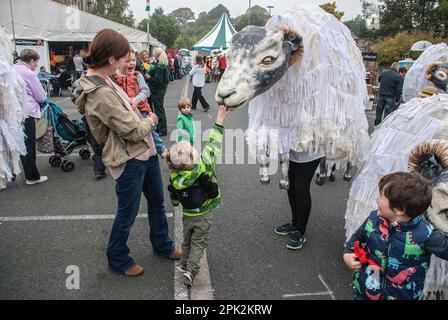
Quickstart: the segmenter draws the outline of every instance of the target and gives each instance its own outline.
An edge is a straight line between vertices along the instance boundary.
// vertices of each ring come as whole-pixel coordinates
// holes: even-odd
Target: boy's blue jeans
[[[135,264],[134,260],[128,255],[130,251],[127,245],[127,241],[132,227],[139,210],[142,191],[147,200],[148,216],[150,231],[149,237],[155,254],[167,258],[174,250],[174,244],[169,234],[164,205],[163,186],[158,157],[153,155],[149,160],[143,161],[132,159],[127,162],[123,173],[116,181],[116,192],[118,200],[118,206],[116,215],[110,235],[107,252],[108,263],[110,268],[114,271],[121,274],[125,273],[129,268]]]

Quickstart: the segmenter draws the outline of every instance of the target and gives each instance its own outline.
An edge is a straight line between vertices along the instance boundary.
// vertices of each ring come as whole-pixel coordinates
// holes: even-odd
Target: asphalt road
[[[135,279],[117,276],[107,270],[105,251],[116,204],[113,180],[109,177],[99,181],[94,180],[91,160],[82,160],[75,151],[71,157],[76,166],[73,172],[67,173],[48,164],[48,155],[38,156],[38,167],[42,175],[49,176],[49,181],[41,185],[25,186],[24,178],[8,185],[7,189],[0,192],[0,299],[174,299],[174,263],[153,255],[149,240],[147,218],[137,219],[130,237],[129,246],[134,259],[146,269],[144,275]],[[261,186],[258,177],[258,164],[249,164],[245,155],[245,164],[234,164],[242,159],[234,157],[234,148],[229,146],[222,151],[234,163],[218,165],[217,174],[223,198],[222,207],[215,212],[214,224],[208,250],[208,261],[215,299],[352,299],[351,273],[344,265],[341,254],[344,240],[344,213],[350,185],[342,180],[342,172],[338,172],[337,181],[320,186],[312,184],[313,207],[307,232],[307,242],[301,250],[293,251],[286,249],[287,238],[276,235],[273,230],[276,226],[290,221],[290,211],[286,192],[278,188],[278,175],[273,177],[269,186]],[[177,115],[177,102],[182,90],[183,80],[170,84],[165,101],[169,130],[173,129]],[[213,107],[211,113],[202,113],[200,104],[194,114],[195,120],[200,120],[203,130],[210,128],[217,113],[214,101],[215,84],[207,84],[203,91],[206,98]],[[224,127],[247,129],[247,107],[241,107],[230,114]],[[54,99],[72,119],[80,117],[68,96]],[[80,272],[79,289],[67,289],[66,282],[73,273],[66,273],[67,266],[76,266]],[[103,219],[66,220],[62,218],[75,215],[99,215]],[[171,231],[173,231],[173,209],[167,201],[166,208]],[[161,161],[165,185],[168,179],[167,165]],[[146,213],[146,202],[142,200],[140,213]],[[20,216],[26,220],[17,221]]]

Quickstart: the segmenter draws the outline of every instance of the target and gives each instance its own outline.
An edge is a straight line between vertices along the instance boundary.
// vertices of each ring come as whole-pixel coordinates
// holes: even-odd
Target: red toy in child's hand
[[[380,270],[382,270],[382,268],[373,260],[367,257],[367,254],[364,249],[362,249],[359,243],[359,241],[355,241],[354,246],[354,253],[355,255],[362,264],[366,264],[367,263],[374,266]]]

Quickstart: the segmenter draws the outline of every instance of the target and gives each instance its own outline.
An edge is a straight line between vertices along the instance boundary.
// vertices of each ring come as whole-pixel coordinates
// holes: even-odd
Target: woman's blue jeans
[[[127,245],[127,241],[132,227],[139,210],[142,191],[147,200],[149,226],[150,228],[150,239],[154,253],[162,257],[168,257],[174,250],[174,244],[169,234],[164,205],[164,196],[162,178],[159,163],[157,156],[152,156],[149,160],[143,161],[132,159],[127,162],[123,173],[116,181],[116,192],[118,200],[118,206],[116,215],[111,232],[107,251],[108,263],[110,268],[114,271],[122,274],[135,264],[134,260],[129,256],[130,251]]]

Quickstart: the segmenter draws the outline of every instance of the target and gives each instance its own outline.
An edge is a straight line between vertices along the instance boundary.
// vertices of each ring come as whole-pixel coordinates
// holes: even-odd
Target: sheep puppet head
[[[264,27],[248,26],[233,36],[230,48],[227,53],[228,67],[219,84],[216,92],[215,99],[218,104],[224,104],[229,108],[236,108],[243,105],[256,96],[261,94],[269,89],[279,80],[283,77],[289,67],[299,60],[304,51],[302,37],[289,29],[287,26],[273,29]]]

